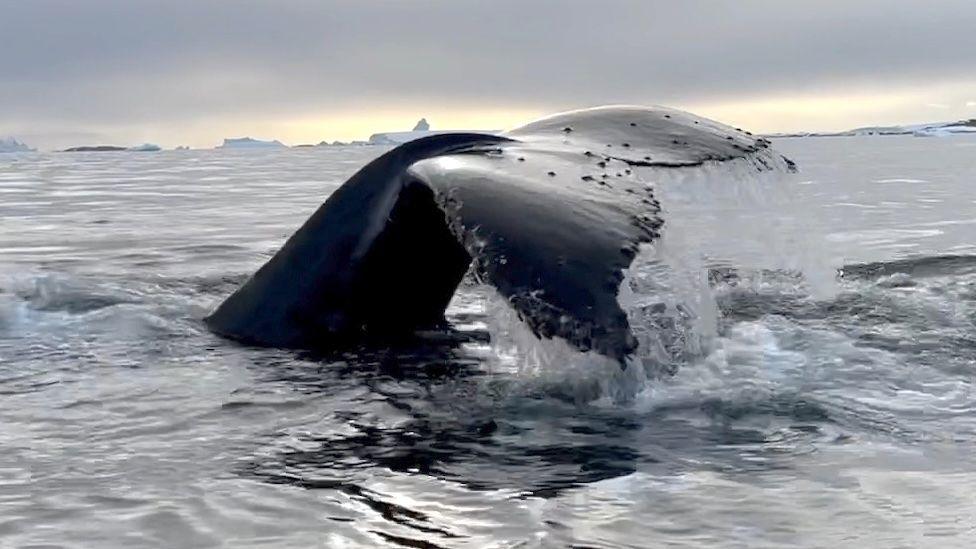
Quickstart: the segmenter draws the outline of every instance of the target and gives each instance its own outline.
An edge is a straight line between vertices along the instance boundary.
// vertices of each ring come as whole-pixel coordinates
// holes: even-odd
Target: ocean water
[[[621,294],[643,347],[625,370],[557,342],[537,342],[489,289],[465,283],[448,311],[459,336],[455,342],[324,355],[243,346],[209,334],[200,320],[266,259],[342,181],[381,150],[372,148],[0,155],[0,547],[602,547],[973,547],[976,535],[976,138],[790,138],[773,144],[801,166],[799,175],[761,178],[718,168],[689,176],[649,173],[667,214],[664,240],[641,255]]]

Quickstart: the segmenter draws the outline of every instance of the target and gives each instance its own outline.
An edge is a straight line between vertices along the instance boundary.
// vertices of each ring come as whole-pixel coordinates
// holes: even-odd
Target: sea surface
[[[664,240],[642,253],[619,298],[639,333],[643,348],[625,369],[557,342],[538,342],[491,290],[466,281],[448,311],[458,336],[417,346],[320,355],[243,346],[210,334],[200,320],[268,258],[317,206],[353,172],[384,149],[361,148],[0,155],[0,547],[289,547],[600,548],[623,547],[974,547],[976,534],[976,138],[853,137],[781,139],[773,145],[800,165],[800,173],[753,176],[747,170],[719,167],[679,174],[648,172],[666,212]]]

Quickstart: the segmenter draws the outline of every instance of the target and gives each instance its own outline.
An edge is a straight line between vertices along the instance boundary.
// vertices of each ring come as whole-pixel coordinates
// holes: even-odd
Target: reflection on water
[[[532,344],[515,317],[485,288],[465,284],[450,309],[454,331],[392,348],[319,355],[241,346],[209,334],[199,320],[250,274],[341,181],[379,151],[369,148],[331,148],[242,153],[223,151],[0,156],[0,445],[0,539],[5,546],[150,547],[390,547],[905,546],[969,547],[976,537],[974,353],[976,346],[976,259],[971,222],[976,201],[970,140],[891,138],[788,139],[776,144],[803,169],[784,196],[756,196],[756,189],[698,188],[657,181],[672,222],[670,239],[645,270],[632,272],[633,302],[649,329],[645,343],[661,346],[627,371],[554,343]],[[775,206],[767,229],[750,228],[749,211],[729,204]],[[802,217],[803,243],[785,228]],[[673,277],[684,268],[699,278]],[[783,233],[765,239],[769,225]]]

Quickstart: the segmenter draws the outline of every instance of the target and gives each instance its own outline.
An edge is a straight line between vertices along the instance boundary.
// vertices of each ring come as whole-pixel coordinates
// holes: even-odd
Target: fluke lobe
[[[640,245],[655,241],[665,221],[652,187],[635,176],[637,168],[688,169],[707,163],[741,161],[760,171],[793,164],[772,151],[767,140],[681,111],[658,107],[611,106],[557,114],[500,135],[469,133],[441,134],[406,143],[373,160],[337,189],[266,264],[205,319],[214,332],[251,344],[300,348],[333,348],[356,344],[381,343],[421,330],[444,326],[444,310],[468,269],[480,281],[494,286],[539,338],[561,337],[580,350],[592,350],[621,361],[637,348],[626,315],[617,302],[618,288]]]

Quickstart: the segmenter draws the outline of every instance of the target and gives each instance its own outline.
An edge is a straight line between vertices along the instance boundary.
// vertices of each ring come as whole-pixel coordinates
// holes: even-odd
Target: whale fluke
[[[664,222],[652,187],[636,177],[639,166],[676,169],[742,159],[761,171],[782,164],[764,139],[674,109],[637,107],[600,107],[555,115],[500,135],[469,133],[435,135],[401,145],[369,163],[332,194],[280,250],[206,320],[215,332],[249,343],[282,347],[325,348],[386,339],[444,325],[444,312],[457,286],[469,269],[478,280],[494,286],[538,337],[561,337],[580,350],[594,350],[620,361],[635,350],[636,342],[616,298],[623,275],[641,245],[655,241]]]

